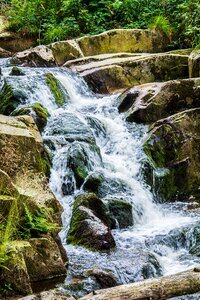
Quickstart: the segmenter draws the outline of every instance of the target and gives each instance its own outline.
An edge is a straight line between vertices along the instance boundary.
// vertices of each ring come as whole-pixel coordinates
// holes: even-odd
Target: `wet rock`
[[[94,143],[94,137],[89,127],[85,124],[75,115],[71,113],[61,113],[58,118],[56,117],[49,120],[49,128],[48,133],[49,135],[60,136],[64,136],[66,140],[70,142],[77,141],[85,141],[90,143]]]
[[[189,250],[191,254],[196,256],[200,257],[200,226],[198,225],[197,225],[188,232],[188,240]]]
[[[109,93],[132,86],[150,82],[172,80],[178,78],[188,78],[188,55],[182,55],[166,53],[161,54],[147,54],[140,57],[135,56],[126,58],[119,58],[110,60],[105,60],[98,64],[98,66],[95,64],[86,64],[80,67],[77,67],[77,71],[81,73],[80,74],[86,81],[90,87],[94,92],[103,93]]]
[[[104,178],[102,174],[100,173],[95,173],[97,172],[90,174],[85,180],[83,187],[84,190],[89,192],[93,192],[97,194],[98,194],[99,188],[104,180]]]
[[[118,104],[118,109],[119,113],[125,112],[130,109],[133,105],[135,101],[139,95],[139,90],[136,90],[138,89],[134,87],[129,89],[128,89],[123,92],[118,98],[117,100]]]
[[[111,233],[110,227],[110,221],[108,212],[105,205],[103,203],[95,194],[78,195],[75,200],[69,233],[67,238],[68,242],[77,245],[83,246],[92,250],[100,251],[105,250],[109,250],[115,247],[115,242]]]
[[[17,107],[20,104],[25,102],[26,98],[24,94],[20,91],[15,88],[9,81],[9,79],[4,79],[2,88],[0,92],[0,113],[3,114],[8,115],[12,113]]]
[[[30,106],[24,106],[16,110],[11,114],[14,116],[27,115],[32,116],[40,132],[43,130],[46,125],[48,116],[49,116],[48,110],[45,108],[39,103],[36,103]]]
[[[84,56],[88,56],[106,53],[129,52],[162,52],[166,47],[168,43],[168,39],[166,38],[158,32],[154,33],[148,30],[134,29],[113,29],[115,30],[110,30],[98,35],[92,36],[88,36],[77,39],[76,40],[84,55]]]
[[[200,50],[195,50],[190,54],[189,59],[189,77],[192,78],[196,77],[200,77]]]
[[[53,53],[51,49],[46,46],[42,45],[29,49],[15,54],[12,59],[12,63],[17,64],[22,64],[27,66],[36,67],[48,67],[55,66],[55,61]]]
[[[122,200],[124,194],[129,192],[129,189],[124,181],[121,179],[105,177],[101,184],[98,188],[98,196],[102,198],[107,197],[109,196],[107,195],[118,197],[122,197]]]
[[[199,118],[200,108],[192,109],[181,112],[164,119],[157,121],[152,127],[148,137],[144,145],[144,150],[151,161],[156,170],[163,170],[166,172],[159,172],[159,181],[162,177],[162,181],[157,192],[158,192],[160,198],[163,199],[173,200],[177,199],[186,199],[193,195],[194,199],[199,200],[199,187],[200,183],[199,170],[200,165],[199,150]],[[184,173],[184,181],[182,179]]]
[[[150,254],[149,253],[148,260],[143,266],[141,271],[144,279],[146,279],[158,276],[158,275],[161,276],[162,274],[162,269],[158,261],[154,255]]]
[[[21,69],[16,66],[14,66],[11,71],[10,74],[12,76],[20,76],[24,75],[24,73]]]
[[[131,204],[125,201],[116,199],[109,199],[108,202],[108,206],[111,216],[112,221],[113,219],[113,228],[117,228],[119,226],[120,229],[125,228],[126,228],[133,225],[133,221],[132,206]]]
[[[91,276],[95,277],[95,278],[99,284],[100,284],[101,288],[106,288],[113,287],[118,285],[118,283],[114,275],[110,272],[105,271],[101,269],[96,269],[96,268],[88,272],[88,274]]]
[[[65,102],[64,92],[63,94],[62,90],[61,85],[57,79],[55,78],[53,74],[49,73],[48,72],[45,76],[46,82],[50,89],[53,95],[54,95],[55,101],[58,106],[62,106]]]
[[[153,83],[141,85],[130,89],[123,93],[119,98],[120,105],[118,106],[119,112],[122,106],[127,110],[127,120],[136,122],[141,123],[151,123],[181,111],[192,108],[199,107],[200,89],[199,85],[200,83],[200,79],[199,78],[195,79],[190,79],[176,80],[170,81],[163,83]],[[128,105],[132,100],[132,104]]]

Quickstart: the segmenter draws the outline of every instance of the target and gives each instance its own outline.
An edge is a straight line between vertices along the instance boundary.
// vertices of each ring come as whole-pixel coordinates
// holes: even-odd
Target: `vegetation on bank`
[[[122,1],[118,0],[113,1],[109,0],[52,0],[3,0],[1,8],[9,18],[10,22],[10,28],[25,34],[30,34],[36,36],[39,42],[46,43],[58,40],[66,39],[88,34],[96,34],[114,28],[145,28],[160,29],[168,35],[173,38],[172,47],[194,47],[200,44],[200,2],[195,0],[126,0]]]

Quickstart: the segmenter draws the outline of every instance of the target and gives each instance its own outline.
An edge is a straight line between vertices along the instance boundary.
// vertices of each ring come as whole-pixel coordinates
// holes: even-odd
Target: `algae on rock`
[[[199,152],[200,144],[199,121],[200,109],[197,108],[184,111],[158,121],[153,125],[144,145],[144,150],[155,168],[154,176],[157,181],[154,187],[159,198],[173,201],[176,199],[187,199],[191,196],[199,202],[199,198],[200,174],[199,176],[200,160]],[[182,179],[184,174],[184,181]]]
[[[110,220],[109,213],[107,209],[102,200],[98,198],[95,194],[84,194],[76,197],[74,204],[73,213],[71,221],[69,233],[67,239],[68,242],[73,244],[83,246],[90,249],[95,251],[110,250],[115,247],[115,242],[110,229]]]
[[[60,84],[56,78],[55,78],[53,74],[49,73],[47,73],[46,75],[45,73],[46,82],[50,89],[52,93],[55,98],[55,101],[58,106],[62,106],[65,102],[65,99],[63,93],[62,93]]]

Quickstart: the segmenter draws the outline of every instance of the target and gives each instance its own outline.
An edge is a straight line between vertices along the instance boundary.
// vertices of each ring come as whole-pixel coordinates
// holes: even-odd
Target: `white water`
[[[64,208],[63,219],[64,228],[60,234],[70,259],[70,269],[67,281],[81,274],[86,270],[96,267],[112,271],[120,284],[142,279],[141,268],[145,265],[149,254],[153,254],[161,266],[161,274],[173,274],[190,268],[200,263],[200,259],[191,256],[187,249],[186,241],[179,241],[183,231],[187,231],[198,222],[198,216],[187,213],[179,206],[172,209],[170,205],[158,205],[154,203],[152,194],[147,186],[143,182],[141,171],[142,162],[145,157],[142,147],[148,129],[146,126],[126,123],[123,114],[118,113],[116,100],[117,95],[102,97],[96,97],[89,91],[84,81],[73,74],[66,71],[57,69],[51,70],[23,68],[27,75],[17,77],[18,89],[24,90],[28,98],[27,103],[39,102],[48,109],[50,116],[43,135],[44,139],[53,143],[54,147],[52,151],[53,157],[53,166],[51,172],[50,186]],[[70,114],[79,119],[83,132],[83,136],[94,139],[101,152],[101,158],[95,156],[85,144],[91,166],[92,172],[99,172],[107,178],[122,185],[122,189],[118,190],[108,186],[104,198],[124,199],[130,202],[133,207],[134,226],[125,230],[112,230],[118,247],[111,253],[95,253],[80,247],[76,247],[66,244],[66,238],[69,228],[73,205],[74,195],[80,192],[72,174],[70,180],[74,190],[72,195],[63,196],[62,185],[66,178],[66,173],[70,171],[67,166],[67,157],[72,142],[66,139],[66,136],[62,134],[62,128],[57,128],[56,121],[61,119],[64,123]],[[64,107],[58,108],[43,78],[42,73],[52,71],[70,96]],[[101,125],[99,131],[89,125],[88,118],[97,120]],[[81,134],[78,130],[75,134],[80,144],[85,142],[79,140]],[[9,73],[10,68],[6,68],[2,71],[6,77]],[[52,133],[53,125],[58,131],[57,135]],[[89,286],[86,290],[93,289]]]

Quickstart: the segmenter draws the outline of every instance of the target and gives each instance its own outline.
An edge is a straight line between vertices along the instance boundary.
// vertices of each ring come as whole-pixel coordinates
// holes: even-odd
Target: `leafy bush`
[[[156,24],[166,33],[172,30],[175,41],[174,46],[188,47],[197,45],[199,43],[200,29],[200,1],[192,0],[117,0],[113,1],[109,0],[86,0],[88,1],[79,0],[11,0],[11,6],[8,5],[8,13],[12,29],[37,36],[39,42],[50,42],[74,37],[87,34],[95,34],[113,28],[148,28],[150,22]]]

